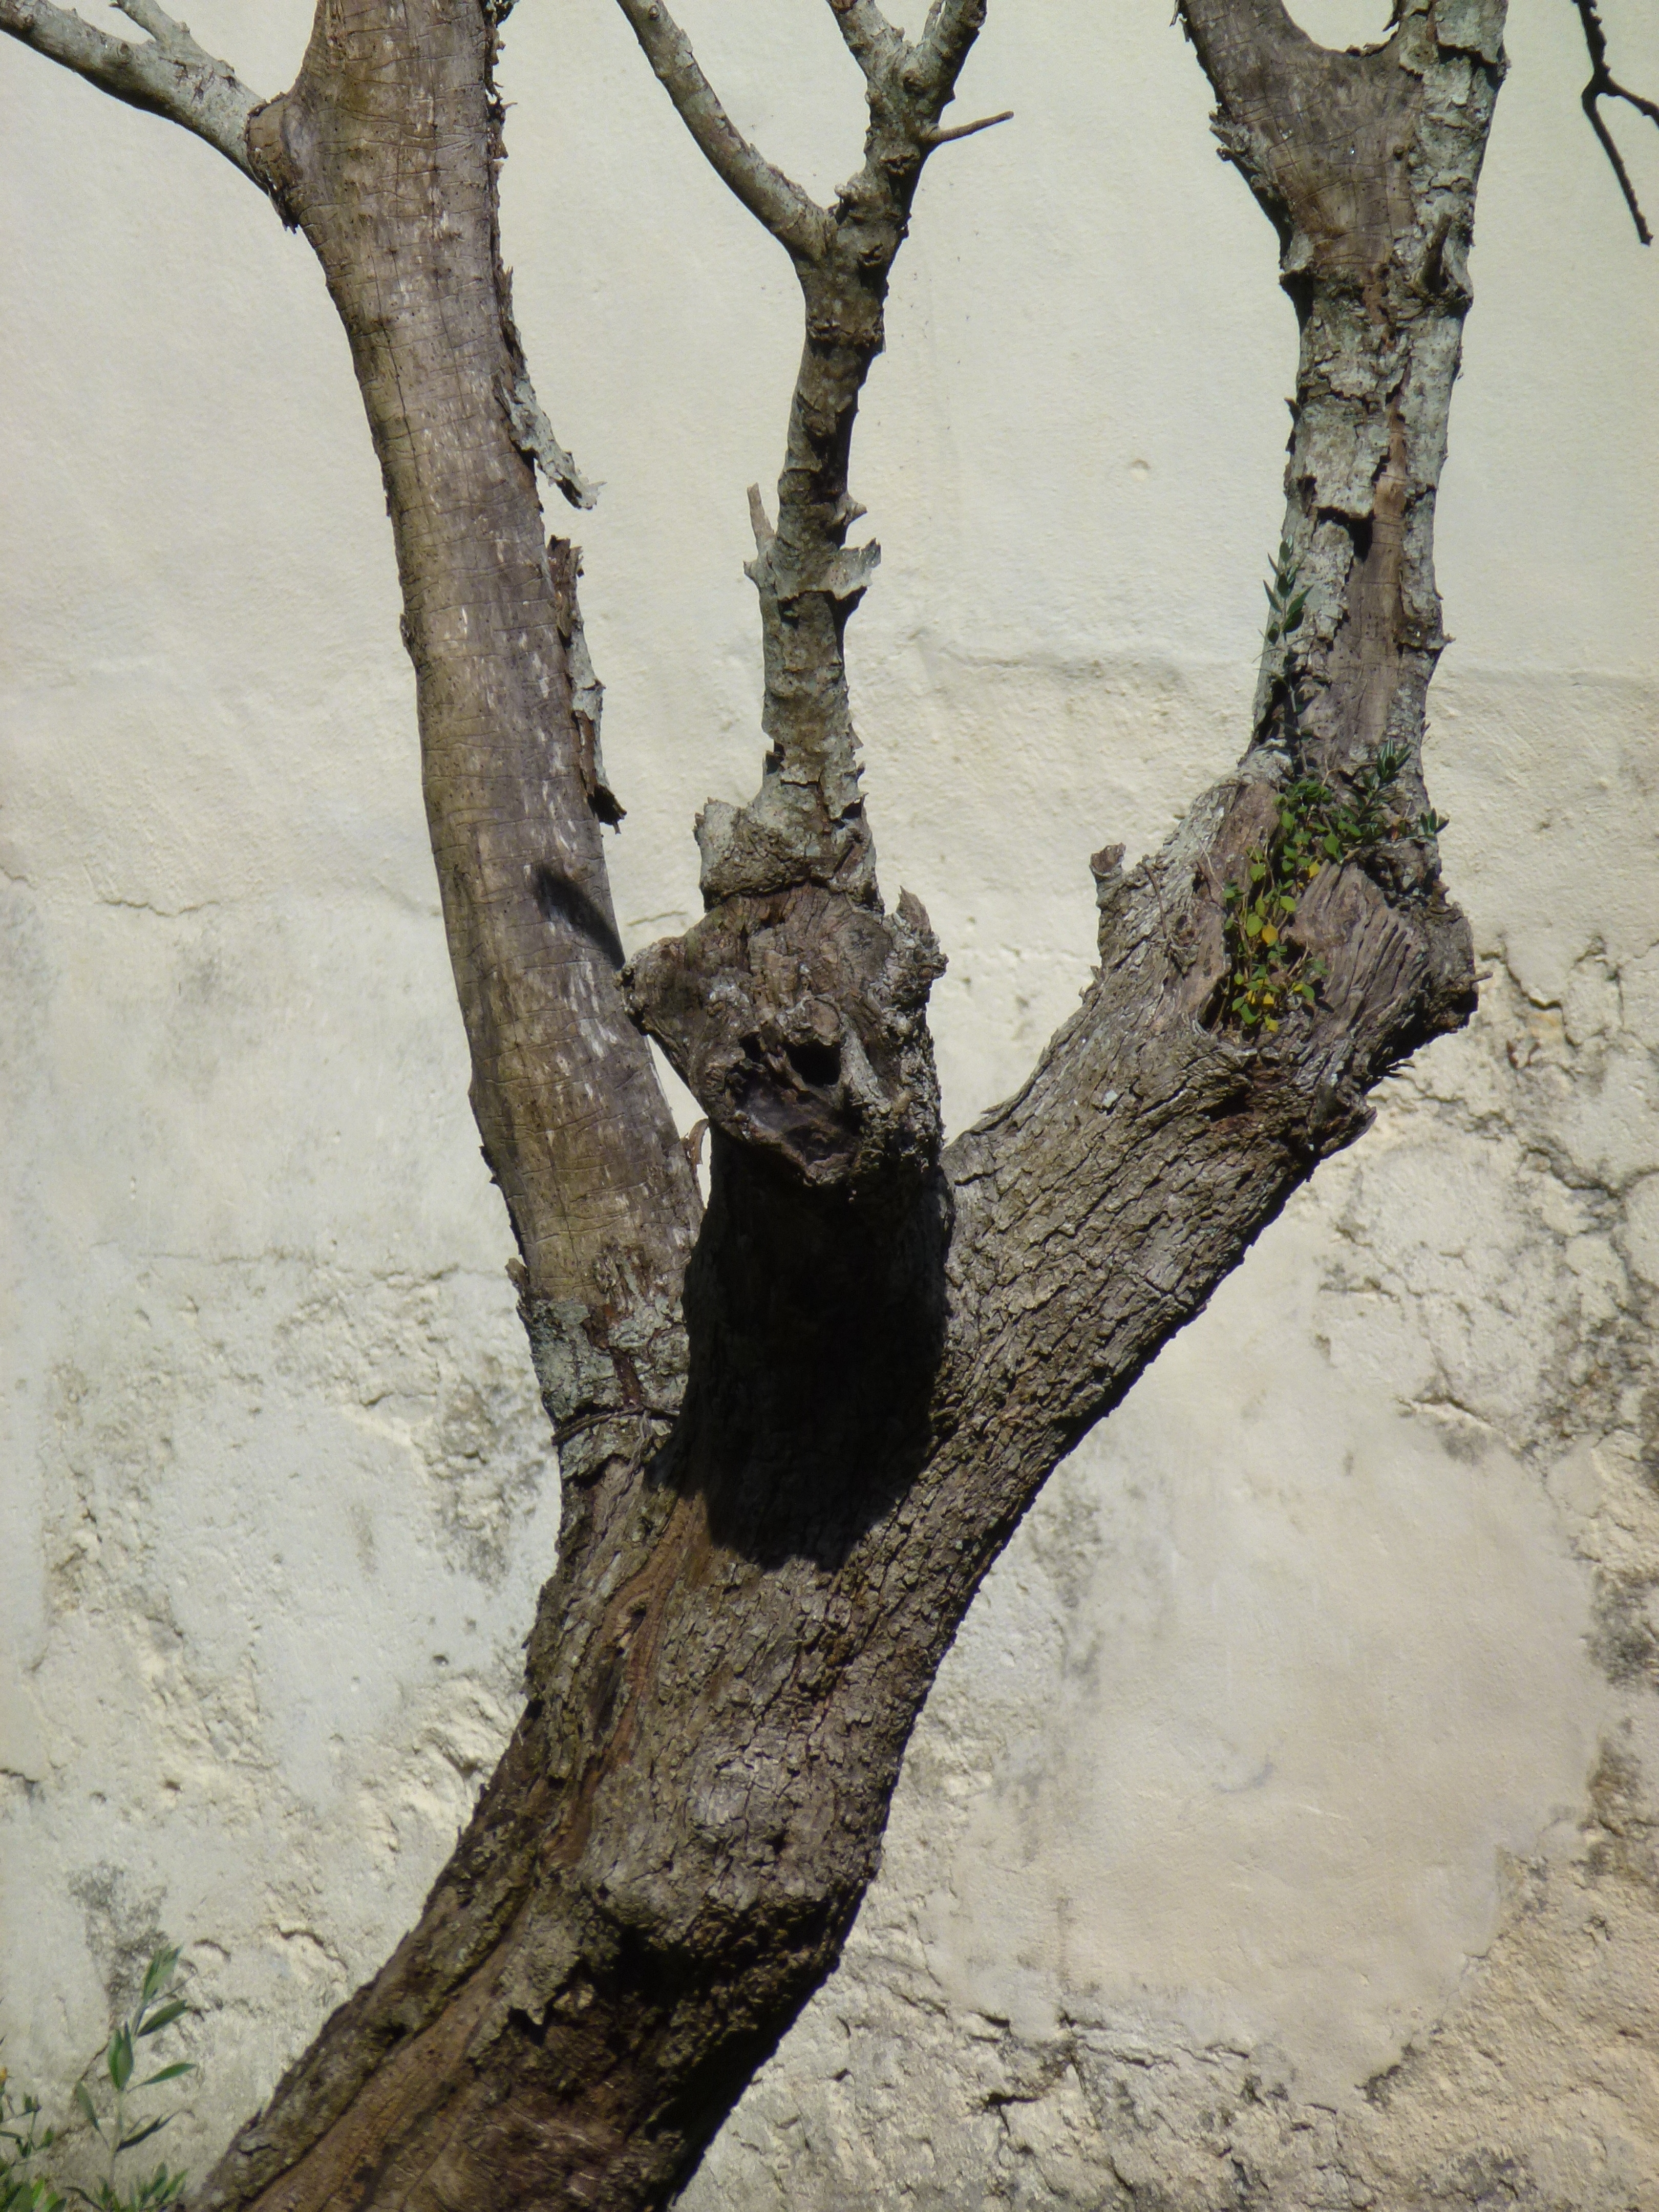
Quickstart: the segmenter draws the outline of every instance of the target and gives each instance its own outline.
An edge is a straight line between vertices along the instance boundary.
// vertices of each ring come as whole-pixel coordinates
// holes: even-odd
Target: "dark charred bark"
[[[196,2199],[217,2212],[662,2206],[836,1955],[871,1875],[908,1735],[978,1583],[1055,1462],[1195,1311],[1319,1159],[1364,1128],[1371,1085],[1474,1003],[1468,930],[1443,893],[1420,774],[1424,700],[1442,639],[1431,557],[1433,510],[1464,313],[1475,185],[1501,70],[1502,0],[1405,0],[1388,42],[1358,55],[1315,47],[1273,0],[1184,0],[1182,15],[1217,95],[1218,136],[1277,226],[1302,334],[1285,539],[1302,606],[1271,634],[1241,765],[1133,872],[1099,855],[1100,969],[1021,1093],[942,1154],[924,1003],[942,957],[915,901],[883,909],[847,699],[842,635],[876,556],[848,550],[849,438],[917,181],[983,12],[982,0],[942,0],[911,45],[866,0],[830,0],[870,90],[866,161],[832,210],[819,209],[736,134],[659,0],[621,2],[698,144],[794,260],[807,320],[775,529],[754,498],[769,750],[757,799],[701,817],[705,920],[623,975],[599,840],[611,817],[568,546],[545,546],[530,456],[580,495],[527,385],[496,246],[493,17],[470,0],[325,0],[299,82],[248,125],[249,161],[317,250],[347,331],[387,487],[417,680],[428,805],[484,1144],[519,1237],[521,1302],[566,1480],[561,1557],[530,1640],[526,1713],[420,1920],[380,1974],[337,2012]],[[1270,1030],[1237,1018],[1229,902],[1301,784],[1341,801],[1382,777],[1389,804],[1302,890],[1286,933],[1311,984]],[[691,1175],[654,1083],[641,1028],[662,1040],[713,1121],[713,1197],[699,1237]]]

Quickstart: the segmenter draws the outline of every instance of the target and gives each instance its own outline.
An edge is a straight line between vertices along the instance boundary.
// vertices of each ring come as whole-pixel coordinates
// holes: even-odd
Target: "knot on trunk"
[[[921,902],[904,892],[894,915],[815,884],[723,900],[682,939],[660,940],[624,967],[621,979],[631,1018],[660,1045],[718,1131],[785,1162],[807,1187],[859,1196],[921,1177],[936,1161],[941,1139],[939,1092],[925,1012],[928,991],[946,964]]]
[[[1122,866],[1126,848],[1122,843],[1109,844],[1091,856],[1089,866],[1095,884],[1098,915],[1097,939],[1100,950],[1104,953],[1127,899],[1127,881]]]
[[[1382,872],[1377,856],[1359,856],[1324,872],[1297,905],[1294,933],[1300,946],[1320,963],[1325,976],[1319,993],[1322,1018],[1351,1036],[1367,1083],[1429,1038],[1462,1028],[1477,1006],[1472,934],[1468,922],[1432,876],[1397,904],[1372,872]]]
[[[768,756],[761,793],[746,807],[710,799],[696,818],[696,835],[701,855],[700,889],[710,908],[735,898],[759,898],[805,884],[821,885],[872,908],[878,900],[873,851],[861,804],[854,795],[837,814],[827,811],[817,786],[785,775],[775,756]]]

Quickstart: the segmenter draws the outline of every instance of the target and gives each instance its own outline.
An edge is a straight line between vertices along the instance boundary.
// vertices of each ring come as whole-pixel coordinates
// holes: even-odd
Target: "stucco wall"
[[[767,2069],[691,2185],[686,2212],[982,2205],[1659,2208],[1659,270],[1637,247],[1573,96],[1583,75],[1571,10],[1517,0],[1474,262],[1477,295],[1444,482],[1439,572],[1455,637],[1437,688],[1430,774],[1454,884],[1491,973],[1480,1018],[1389,1085],[1376,1130],[1322,1172],[1193,1328],[1056,1477],[969,1620],[912,1746],[879,1881],[839,1972]],[[520,1646],[556,1530],[556,1481],[502,1271],[507,1233],[467,1117],[382,501],[340,337],[307,252],[215,155],[16,52],[0,53],[9,214],[0,769],[0,2029],[12,2072],[61,2094],[158,1929],[189,1943],[202,2069],[173,2154],[199,2168],[410,1920],[512,1720]],[[1134,851],[1236,755],[1279,519],[1291,314],[1275,291],[1272,238],[1240,183],[1213,158],[1197,67],[1160,8],[995,0],[962,111],[1012,106],[1015,124],[946,151],[922,192],[860,432],[860,491],[886,551],[853,665],[884,880],[924,898],[951,958],[935,1028],[954,1126],[1017,1081],[1085,975],[1093,934],[1087,852],[1110,837]],[[507,34],[506,225],[519,308],[544,402],[588,473],[606,481],[582,537],[608,763],[630,812],[611,851],[630,944],[684,925],[695,909],[694,807],[753,783],[760,743],[744,486],[775,475],[798,308],[787,267],[721,193],[603,0],[523,1]],[[854,165],[860,89],[811,0],[685,0],[683,14],[741,121],[822,190]],[[288,80],[305,30],[301,0],[198,0],[192,27],[271,90]],[[1632,6],[1608,12],[1639,82],[1659,82],[1659,42]],[[1354,35],[1373,17],[1341,0],[1303,9],[1315,31]]]

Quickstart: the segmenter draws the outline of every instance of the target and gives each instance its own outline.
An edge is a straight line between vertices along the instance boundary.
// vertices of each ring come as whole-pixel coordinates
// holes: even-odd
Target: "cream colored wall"
[[[1048,1492],[985,1589],[912,1747],[882,1875],[838,1974],[756,2086],[689,2193],[688,2208],[1479,2203],[1505,2175],[1519,2201],[1598,2212],[1659,2207],[1659,1873],[1650,1837],[1659,1769],[1659,1407],[1650,1335],[1659,1268],[1659,638],[1658,264],[1638,250],[1578,112],[1572,11],[1516,0],[1439,528],[1449,629],[1430,769],[1451,874],[1492,975],[1479,1022],[1389,1085],[1376,1130],[1321,1176]],[[12,2070],[64,2088],[98,2041],[109,1988],[161,1929],[191,1945],[203,2072],[175,2151],[199,2166],[413,1913],[513,1716],[520,1644],[555,1540],[556,1491],[503,1273],[506,1224],[478,1161],[421,814],[388,532],[343,344],[307,251],[208,150],[7,51],[3,754],[0,762],[0,1081],[5,1149],[0,2021]],[[922,896],[951,956],[935,1020],[954,1125],[1014,1084],[1087,973],[1092,847],[1146,844],[1239,747],[1273,542],[1294,337],[1266,224],[1206,140],[1205,87],[1164,9],[998,0],[961,98],[1017,121],[939,155],[925,182],[860,431],[856,481],[886,556],[852,641],[884,881]],[[799,324],[783,259],[706,173],[604,0],[524,0],[507,28],[506,242],[543,402],[604,497],[580,526],[609,762],[630,815],[611,851],[630,944],[691,918],[696,805],[753,785],[757,678],[743,488],[774,476]],[[772,155],[821,190],[854,166],[859,88],[813,0],[684,0],[707,67]],[[264,89],[287,81],[305,36],[301,0],[198,0],[191,25]],[[1659,82],[1659,47],[1631,5],[1608,17],[1638,82]],[[1316,33],[1364,33],[1361,6],[1308,0]]]

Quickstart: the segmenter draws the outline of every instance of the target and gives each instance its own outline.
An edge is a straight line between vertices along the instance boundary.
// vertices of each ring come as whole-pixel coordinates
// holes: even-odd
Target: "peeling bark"
[[[925,1000],[943,957],[915,900],[882,907],[848,702],[842,638],[877,555],[848,548],[850,434],[923,160],[960,131],[942,125],[983,0],[940,0],[913,45],[867,0],[830,0],[870,94],[865,162],[830,210],[821,210],[736,133],[660,0],[621,0],[649,59],[710,161],[792,255],[807,320],[774,527],[753,497],[769,749],[757,798],[701,817],[705,919],[622,966],[599,838],[612,817],[568,545],[544,543],[532,456],[578,501],[589,495],[531,394],[496,245],[494,18],[470,0],[325,0],[298,82],[248,123],[249,163],[315,247],[347,330],[388,493],[417,682],[427,802],[483,1136],[521,1249],[515,1279],[566,1480],[561,1555],[530,1639],[526,1713],[418,1923],[378,1976],[338,2011],[197,2196],[203,2209],[662,2207],[762,2059],[829,1971],[870,1878],[908,1734],[979,1582],[1054,1465],[1197,1309],[1319,1160],[1363,1129],[1378,1078],[1474,1006],[1468,930],[1443,890],[1419,766],[1425,692],[1443,640],[1432,568],[1432,516],[1464,313],[1475,186],[1500,75],[1503,0],[1407,0],[1385,44],[1353,55],[1316,48],[1273,0],[1183,0],[1182,15],[1217,95],[1217,133],[1277,227],[1302,331],[1285,535],[1307,597],[1303,621],[1268,645],[1241,765],[1133,871],[1113,846],[1097,855],[1100,969],[1021,1092],[942,1153]],[[1261,1040],[1230,1025],[1225,904],[1298,777],[1341,791],[1387,757],[1412,817],[1319,876],[1292,926],[1323,970],[1318,995]],[[704,1221],[641,1033],[659,1037],[714,1123],[712,1200]]]

